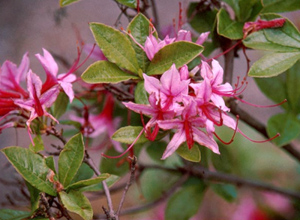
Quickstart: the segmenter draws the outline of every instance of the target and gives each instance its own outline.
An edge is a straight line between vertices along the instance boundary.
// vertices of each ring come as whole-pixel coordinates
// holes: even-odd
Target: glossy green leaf
[[[252,77],[270,77],[275,76],[285,71],[294,65],[300,58],[300,52],[286,53],[281,53],[277,52],[277,53],[268,54],[264,56],[253,64],[250,69],[248,75]]]
[[[264,7],[262,12],[264,13],[269,12],[274,12],[278,13],[292,11],[299,10],[300,8],[299,0],[287,0],[289,1],[283,0],[262,0]]]
[[[53,156],[49,156],[45,158],[45,160],[47,167],[51,169],[54,173],[56,173],[55,164]]]
[[[47,176],[51,170],[47,166],[44,159],[39,155],[34,153],[30,150],[25,148],[12,146],[14,147],[8,147],[1,150],[5,155],[10,162],[15,168],[22,177],[33,186],[41,191],[53,196],[56,196],[56,192],[54,188],[52,183],[48,181]]]
[[[80,188],[79,191],[82,192],[90,192],[99,191],[103,190],[103,184],[101,183],[97,183],[99,184],[96,184]],[[119,179],[120,181],[120,177],[115,175],[110,175],[105,181],[108,187],[110,187],[114,185]]]
[[[183,158],[189,161],[194,162],[200,162],[201,158],[201,153],[197,144],[193,144],[195,145],[190,149],[188,147],[186,142],[185,141],[175,152]]]
[[[72,3],[74,3],[80,0],[61,0],[59,1],[60,7],[68,6],[66,5],[68,5]]]
[[[43,141],[41,137],[41,135],[37,135],[33,140],[34,144],[34,147],[32,143],[30,143],[29,148],[29,149],[35,153],[40,152],[38,151],[43,151],[44,149],[44,145]]]
[[[225,146],[220,143],[218,143],[219,147],[220,154],[212,154],[212,162],[215,169],[219,171],[227,173],[231,173],[232,171],[232,161],[233,161],[231,156],[227,148],[229,147],[227,146]]]
[[[85,82],[90,83],[117,83],[131,79],[137,79],[140,77],[133,75],[132,75],[123,71],[116,65],[107,61],[97,61],[89,66],[82,75],[81,77]]]
[[[94,173],[94,172],[86,163],[82,163],[73,179],[70,184],[76,183],[76,182],[89,179],[93,177]]]
[[[197,2],[191,2],[188,9],[188,15],[189,19],[191,19],[189,23],[192,27],[195,30],[199,33],[207,32],[208,31],[212,31],[217,13],[217,10],[211,10],[206,8],[205,10],[200,10],[202,9],[197,7],[199,7],[199,3]]]
[[[130,32],[132,36],[140,45],[144,46],[146,40],[150,33],[149,31],[150,29],[150,22],[143,14],[139,13],[132,20],[129,24],[127,28],[127,32]],[[146,54],[143,49],[139,46],[129,37],[132,43],[132,45],[136,53],[137,60],[142,71],[145,72],[150,62]],[[156,32],[154,32],[154,36],[158,36]]]
[[[144,171],[143,172],[140,178],[140,184],[141,188],[144,198],[148,201],[152,201],[162,197],[163,193],[170,189],[175,182],[177,182],[180,177],[181,176],[177,173],[172,173],[167,171],[155,169],[148,169]]]
[[[68,193],[64,192],[63,191],[59,193],[60,198],[64,206],[68,211],[73,212],[79,215],[85,220],[91,220],[93,216],[93,211],[91,205],[89,201],[81,192],[72,190]]]
[[[145,105],[149,104],[148,98],[148,94],[145,89],[144,86],[144,81],[142,81],[138,83],[136,87],[134,95],[135,95],[135,103],[140,104],[145,104]]]
[[[93,33],[95,39],[99,47],[100,47],[104,54],[110,62],[114,63],[121,68],[123,68],[137,74],[139,69],[139,67],[134,50],[129,39],[123,34],[119,31],[113,28],[100,23],[90,23],[90,27]]]
[[[172,195],[167,204],[167,206],[165,212],[165,220],[188,220],[198,212],[201,203],[203,198],[204,193],[204,189],[203,185],[197,184],[192,184],[194,185],[189,185],[185,186],[178,191]]]
[[[243,38],[243,26],[244,24],[242,22],[232,21],[229,15],[226,11],[225,9],[220,9],[217,15],[217,30],[218,34],[230,39],[235,40]]]
[[[283,146],[287,144],[297,137],[300,133],[300,123],[299,121],[294,115],[286,113],[282,113],[284,114],[278,114],[273,116],[268,120],[267,127],[267,132],[270,137],[274,136],[278,133],[280,133],[280,136],[274,139],[273,142],[278,146]]]
[[[113,159],[102,157],[101,160],[100,165],[100,169],[99,169],[101,173],[108,173],[113,174],[119,176],[121,176],[129,172],[129,167],[128,163],[123,159],[127,157],[125,156],[124,156],[117,159]],[[110,148],[103,154],[111,156],[117,156],[121,154],[122,153],[118,152],[113,148]]]
[[[68,97],[64,92],[60,92],[56,100],[53,105],[53,114],[54,118],[58,119],[66,112],[69,102],[70,102]]]
[[[58,162],[59,180],[61,184],[65,187],[67,187],[75,176],[78,170],[81,165],[84,155],[84,145],[82,135],[81,133],[72,137],[67,143],[64,147],[59,156]]]
[[[286,89],[286,78],[284,74],[282,74],[280,75],[275,77],[267,78],[255,78],[255,81],[259,88],[268,98],[272,100],[276,103],[280,103],[281,102],[285,99],[288,99]],[[289,102],[282,105],[281,106],[282,108],[287,109],[289,108]]]
[[[136,139],[142,130],[144,128],[140,126],[127,126],[119,129],[112,135],[112,139],[119,142],[127,144],[132,144]],[[143,133],[136,142],[136,144],[145,143],[149,141],[145,136],[144,133]]]
[[[115,0],[118,2],[122,4],[131,8],[136,8],[137,6],[137,0]]]
[[[88,186],[94,185],[99,183],[106,179],[111,175],[106,173],[105,173],[103,174],[102,174],[96,177],[91,179],[83,180],[77,182],[70,185],[66,188],[67,191],[71,190],[78,189]]]
[[[178,68],[188,63],[194,59],[196,57],[203,51],[203,47],[198,45],[194,43],[184,41],[180,41],[167,45],[157,52],[155,55],[146,71],[147,75],[151,75],[162,74],[170,68],[172,64],[175,64],[177,68]]]
[[[31,211],[34,212],[37,208],[38,210],[39,205],[40,195],[40,191],[34,187],[29,183],[26,180],[25,183],[30,194]]]
[[[237,192],[236,188],[232,185],[228,184],[212,184],[210,185],[213,191],[220,196],[226,200],[226,201],[231,202],[235,201],[235,200],[237,197]]]
[[[22,220],[26,218],[31,216],[31,213],[26,211],[22,211],[9,209],[0,209],[0,219],[3,220]]]
[[[286,82],[287,96],[288,104],[293,112],[296,114],[300,113],[300,85],[299,87],[300,79],[300,61],[298,61],[295,65],[286,71],[287,76],[286,78]]]

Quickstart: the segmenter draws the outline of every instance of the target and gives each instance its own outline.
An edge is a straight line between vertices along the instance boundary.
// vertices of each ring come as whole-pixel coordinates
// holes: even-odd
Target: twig
[[[55,220],[54,215],[52,211],[47,198],[46,199],[45,193],[40,193],[40,199],[42,206],[43,204],[46,210],[46,212],[49,218],[49,220]]]
[[[129,189],[129,188],[132,184],[134,182],[135,176],[136,165],[137,161],[137,157],[135,156],[131,157],[133,158],[129,157],[129,158],[131,161],[130,177],[124,189],[123,193],[118,209],[116,213],[117,217],[119,215],[122,208],[123,204],[124,203],[126,194]]]
[[[112,200],[111,198],[109,189],[105,180],[103,181],[102,182],[103,188],[105,193],[108,205],[109,213],[109,217],[108,219],[114,220],[118,220],[118,218],[115,214],[113,208]],[[90,157],[87,151],[85,151],[85,155],[84,162],[88,165],[89,165],[92,170],[94,171],[97,176],[101,175],[100,171],[98,170],[93,161]]]
[[[177,172],[186,173],[188,172],[190,175],[204,180],[214,181],[232,184],[238,186],[245,186],[253,188],[257,190],[263,190],[280,194],[284,196],[300,200],[300,193],[291,190],[285,189],[280,188],[266,183],[247,179],[238,177],[230,174],[227,174],[219,172],[213,172],[208,170],[208,169],[201,167],[184,167],[176,169],[168,168],[166,169],[165,167],[157,165],[138,165],[144,169],[160,169]]]

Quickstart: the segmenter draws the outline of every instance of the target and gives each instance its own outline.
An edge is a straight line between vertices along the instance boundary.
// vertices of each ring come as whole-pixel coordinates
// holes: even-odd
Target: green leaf
[[[22,220],[26,218],[31,216],[31,213],[26,211],[22,211],[9,209],[0,209],[0,219],[3,220]]]
[[[54,188],[52,183],[47,180],[47,176],[51,170],[47,166],[44,159],[39,155],[32,152],[31,150],[20,147],[12,146],[13,147],[8,147],[1,150],[5,155],[10,162],[15,168],[22,177],[33,186],[41,191],[53,196],[56,196],[56,192]]]
[[[225,9],[220,9],[217,15],[217,30],[218,34],[230,39],[235,40],[243,38],[243,25],[245,25],[241,22],[233,21],[231,20],[229,15],[226,11]]]
[[[30,194],[31,211],[34,212],[39,207],[40,191],[34,187],[29,183],[26,180],[25,183],[27,187]]]
[[[161,158],[166,148],[167,144],[166,142],[162,141],[153,141],[155,142],[151,142],[149,146],[146,149],[148,156],[155,161],[160,163],[164,163],[165,161],[166,160],[161,160]]]
[[[284,74],[282,74],[280,75],[275,77],[267,78],[255,78],[255,81],[259,88],[268,98],[272,100],[276,103],[280,103],[281,102],[285,99],[290,99],[287,97],[286,86],[286,78]],[[289,104],[289,100],[288,103],[284,103],[285,104],[281,105],[282,108],[287,109],[289,108],[288,104]]]
[[[181,189],[172,195],[167,204],[167,206],[165,212],[165,220],[188,220],[198,212],[201,203],[203,198],[204,192],[204,186],[200,184],[192,184],[194,185],[189,185],[185,186]]]
[[[195,30],[199,33],[207,32],[208,31],[212,31],[217,13],[217,10],[211,10],[206,8],[205,10],[201,10],[201,8],[198,9],[199,5],[199,3],[193,2],[191,3],[190,4],[188,10],[188,16],[191,20],[189,23],[192,27]],[[190,17],[193,16],[192,18]]]
[[[43,141],[41,137],[41,135],[37,135],[33,140],[33,141],[35,145],[33,146],[32,142],[31,144],[30,142],[29,149],[35,153],[39,153],[37,152],[45,150],[44,149],[44,145]]]
[[[72,137],[64,147],[59,156],[58,162],[59,178],[60,183],[65,187],[67,187],[75,176],[78,170],[81,165],[84,155],[84,145],[82,135],[81,133]]]
[[[129,167],[128,163],[123,159],[127,157],[125,156],[122,157],[117,159],[111,159],[103,157],[102,158],[100,164],[100,172],[103,173],[108,173],[113,174],[119,176],[121,176],[125,174],[129,171]],[[105,153],[105,155],[116,156],[121,154],[121,153],[116,151],[114,148],[109,148]]]
[[[150,31],[150,22],[143,14],[139,13],[132,20],[129,24],[127,28],[127,32],[130,32],[133,37],[139,44],[143,46],[144,45],[147,38],[150,34],[149,29]],[[143,49],[139,46],[129,37],[132,43],[132,45],[136,53],[137,60],[142,71],[145,72],[150,62],[146,54]],[[157,36],[157,32],[155,31],[153,36]]]
[[[106,173],[105,173],[100,175],[95,178],[84,180],[79,181],[70,185],[65,189],[68,191],[74,189],[78,189],[88,186],[94,185],[101,182],[106,179],[111,175]]]
[[[140,178],[140,184],[143,196],[148,201],[152,201],[157,199],[161,197],[164,193],[165,192],[169,190],[175,182],[177,182],[180,177],[181,176],[177,173],[173,173],[163,170],[151,169],[144,170]]]
[[[270,77],[275,76],[285,71],[294,65],[300,58],[300,52],[286,53],[281,53],[277,53],[267,54],[253,64],[250,69],[248,75],[254,77]]]
[[[81,77],[85,82],[90,83],[117,83],[131,79],[137,79],[140,77],[133,75],[132,75],[123,71],[116,65],[107,61],[97,61],[89,66],[82,75]]]
[[[123,68],[137,74],[139,69],[139,67],[134,50],[129,39],[123,34],[119,31],[111,27],[98,23],[90,23],[90,27],[93,33],[95,39],[99,47],[100,47],[104,54],[110,62],[114,63],[121,68]]]
[[[288,103],[293,112],[296,114],[300,113],[300,89],[299,85],[300,79],[300,61],[298,61],[295,65],[286,71],[287,75],[286,80],[286,86],[287,92],[288,98],[287,96]]]
[[[92,178],[94,174],[94,172],[86,163],[82,163],[73,179],[70,184],[72,184],[82,180],[86,180]]]
[[[119,129],[112,135],[112,139],[119,142],[127,144],[132,144],[138,136],[143,129],[143,127],[139,126],[127,126]],[[149,141],[145,136],[144,133],[143,133],[136,142],[136,144],[145,143]]]
[[[137,0],[115,0],[118,2],[122,4],[131,8],[137,8]]]
[[[283,0],[262,0],[263,4],[264,7],[262,12],[264,13],[269,12],[274,12],[278,13],[292,11],[299,10],[300,8],[299,0],[287,0],[289,1]]]
[[[280,133],[280,136],[274,139],[273,142],[278,146],[283,146],[289,143],[294,139],[300,134],[300,123],[296,117],[294,115],[286,113],[282,113],[284,114],[278,114],[273,116],[268,120],[267,127],[267,132],[270,138],[274,136],[278,133]]]
[[[170,68],[172,64],[175,64],[177,68],[178,68],[188,63],[194,59],[196,57],[203,51],[203,47],[194,43],[184,41],[180,41],[167,45],[158,51],[155,55],[146,71],[147,75],[151,75],[162,74]]]
[[[197,144],[193,144],[195,145],[190,149],[188,147],[186,142],[185,141],[175,152],[183,158],[189,161],[194,162],[200,162],[201,158],[201,153]]]
[[[103,186],[102,183],[97,183],[99,184],[96,184],[80,188],[79,191],[82,192],[88,192],[86,191],[90,192],[99,191],[103,190]],[[120,178],[119,176],[114,175],[110,175],[105,181],[108,187],[110,187],[116,183]]]
[[[138,83],[136,87],[134,95],[135,95],[135,103],[140,104],[148,105],[149,103],[148,98],[148,94],[145,89],[144,86],[144,81],[142,81]]]
[[[68,193],[64,192],[63,191],[59,193],[60,198],[64,206],[68,211],[73,212],[79,215],[85,220],[91,220],[93,216],[93,211],[91,205],[89,201],[81,192],[72,190]]]
[[[215,169],[219,171],[227,173],[231,173],[232,169],[232,161],[233,161],[231,156],[227,148],[229,146],[225,146],[220,143],[218,143],[219,147],[220,154],[212,154],[212,162]]]
[[[47,167],[51,169],[54,173],[56,173],[55,164],[53,156],[49,156],[45,158],[45,160]]]
[[[59,119],[66,111],[69,103],[69,99],[67,95],[63,92],[60,92],[58,96],[55,102],[54,101],[53,110],[53,114],[51,114],[55,117],[53,118]]]
[[[214,192],[223,198],[227,201],[229,202],[233,202],[237,197],[237,192],[236,188],[232,185],[228,184],[211,184],[211,187]]]
[[[60,7],[64,7],[72,3],[74,3],[80,0],[60,0],[59,5],[60,3]]]

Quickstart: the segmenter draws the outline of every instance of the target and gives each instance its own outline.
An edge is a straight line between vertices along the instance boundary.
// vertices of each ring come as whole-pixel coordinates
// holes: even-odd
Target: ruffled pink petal
[[[41,105],[45,106],[47,108],[51,107],[52,105],[56,100],[59,93],[59,88],[56,86],[52,87],[52,88],[48,90],[40,96],[39,100],[40,100]]]
[[[180,74],[180,78],[183,82],[183,80],[187,80],[189,77],[189,73],[187,65],[185,65],[181,67],[179,72]]]
[[[158,95],[159,92],[161,88],[161,84],[159,80],[154,77],[149,76],[145,74],[143,74],[143,77],[145,81],[144,86],[145,90],[150,94],[152,93],[156,93]]]
[[[183,30],[179,30],[177,34],[176,42],[177,41],[187,41],[192,42],[191,32],[189,31]]]
[[[205,32],[201,34],[198,38],[196,42],[196,44],[201,45],[207,40],[208,36],[210,33],[211,32]]]
[[[145,52],[149,60],[152,60],[155,54],[159,49],[158,46],[158,42],[156,38],[151,34],[147,37],[147,38],[145,42],[144,49]]]
[[[74,93],[72,84],[68,82],[59,82],[60,85],[66,94],[69,98],[70,103],[72,103],[72,102],[74,98]]]
[[[211,101],[218,107],[222,110],[228,112],[226,111],[230,111],[230,110],[225,104],[225,102],[223,98],[221,98],[223,97],[214,93],[212,93],[211,97]]]
[[[212,150],[215,153],[220,155],[219,148],[216,142],[213,138],[208,136],[207,134],[202,131],[198,129],[193,127],[192,129],[193,131],[193,137],[194,141],[195,141],[201,145],[202,145]]]
[[[203,78],[203,79],[207,79],[212,80],[213,78],[213,74],[210,66],[207,62],[203,61],[202,60],[201,66],[200,73]]]
[[[90,57],[95,60],[107,60],[107,59],[100,48],[97,46],[92,45],[94,44],[85,44],[83,48],[83,52],[87,54],[88,56],[90,53]],[[91,52],[93,48],[93,52],[91,54]]]
[[[145,115],[152,116],[152,117],[156,115],[157,115],[157,110],[152,107],[147,105],[138,104],[131,102],[127,102],[129,103],[122,102],[126,107],[135,112],[139,114],[141,113]]]
[[[32,72],[32,70],[29,70],[27,77],[27,89],[30,95],[30,98],[33,99],[35,98],[35,94],[38,98],[41,94],[42,82],[39,76]]]
[[[158,126],[163,129],[165,130],[176,129],[182,129],[183,127],[183,121],[179,119],[172,119],[170,120],[161,120],[157,121]]]
[[[211,83],[211,84],[215,86],[219,85],[223,83],[223,69],[220,65],[218,61],[214,60],[212,60],[212,65],[213,79]]]
[[[165,151],[164,151],[163,155],[161,159],[165,159],[173,154],[178,148],[182,143],[186,141],[186,137],[185,133],[183,129],[179,129],[174,135],[172,139],[167,146]]]
[[[47,50],[43,48],[43,56],[39,54],[34,55],[37,57],[37,58],[41,63],[47,75],[50,74],[56,77],[56,76],[58,72],[58,66],[56,62],[52,56]]]
[[[16,80],[18,83],[24,80],[25,80],[27,72],[28,72],[29,68],[30,60],[29,62],[28,52],[24,54],[21,62],[18,68],[18,73],[16,77]]]

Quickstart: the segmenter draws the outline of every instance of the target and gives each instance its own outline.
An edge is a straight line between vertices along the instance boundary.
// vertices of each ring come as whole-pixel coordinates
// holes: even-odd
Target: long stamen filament
[[[235,98],[243,103],[256,107],[265,108],[274,107],[279,106],[285,103],[286,101],[287,103],[287,99],[285,99],[281,102],[277,104],[271,105],[267,105],[265,106],[253,104],[246,101],[242,99],[237,96],[234,96],[234,98]]]
[[[236,126],[233,134],[229,142],[227,142],[223,141],[214,131],[213,133],[219,141],[220,141],[224,144],[227,145],[231,144],[234,140],[235,135],[236,135],[238,124],[239,119],[239,115],[235,116],[237,117]]]

